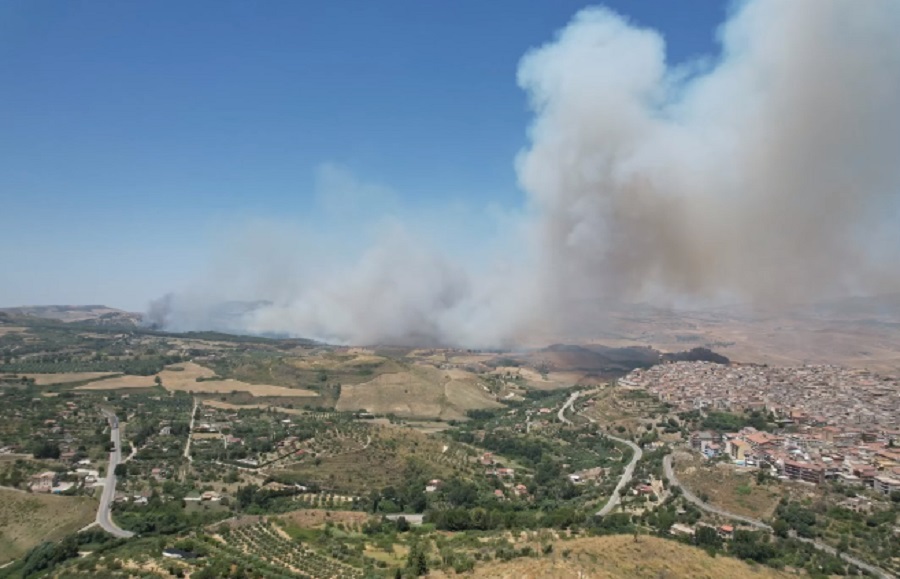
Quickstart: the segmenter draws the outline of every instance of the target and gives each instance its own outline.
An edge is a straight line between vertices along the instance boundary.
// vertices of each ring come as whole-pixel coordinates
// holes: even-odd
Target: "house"
[[[171,435],[171,426],[163,426],[165,427],[161,428],[159,432],[160,436],[167,436]]]
[[[825,478],[825,467],[810,463],[803,463],[790,460],[784,460],[784,474],[790,478],[797,479],[816,484],[820,484],[824,482]]]
[[[896,491],[900,493],[900,479],[898,479],[886,476],[875,476],[873,480],[873,488],[875,491],[887,496]]]
[[[842,501],[839,505],[844,508],[859,513],[867,514],[867,513],[871,512],[872,502],[864,497],[856,496],[858,497],[850,497]]]
[[[480,460],[482,465],[487,466],[493,465],[494,460],[493,457],[492,453],[488,452],[485,452],[482,456]]]
[[[703,431],[699,432],[695,432],[691,437],[691,445],[693,449],[700,452],[704,452],[708,444],[716,441],[717,437],[715,434],[709,431]]]
[[[733,440],[729,440],[727,444],[727,452],[735,462],[742,462],[746,461],[747,454],[751,453],[751,444],[741,439],[735,439]]]
[[[427,484],[425,488],[425,492],[430,493],[435,492],[441,487],[442,483],[441,479],[431,479]]]
[[[734,531],[734,527],[731,525],[721,525],[717,530],[719,535],[724,538],[732,538]]]
[[[713,458],[718,457],[722,450],[722,446],[718,443],[709,443],[704,447],[703,454],[708,458]]]
[[[31,479],[30,489],[34,492],[41,492],[50,493],[58,481],[58,476],[56,472],[50,471],[46,471],[39,474],[32,476]]]
[[[635,493],[642,496],[650,495],[654,493],[652,486],[645,484],[638,485],[635,490]]]
[[[514,491],[517,496],[522,497],[527,497],[529,493],[527,487],[523,484],[519,484],[514,487]]]
[[[677,536],[692,536],[696,533],[692,527],[679,523],[674,523],[670,528],[670,534]]]
[[[169,548],[163,550],[163,556],[167,558],[171,558],[184,560],[188,560],[195,559],[199,557],[197,554],[179,549]]]

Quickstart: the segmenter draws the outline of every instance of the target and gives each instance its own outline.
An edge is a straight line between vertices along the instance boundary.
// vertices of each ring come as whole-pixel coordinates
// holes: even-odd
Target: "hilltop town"
[[[779,434],[760,431],[751,426],[736,432],[695,432],[691,444],[709,458],[723,453],[741,465],[770,467],[781,476],[819,484],[828,479],[851,485],[867,486],[885,495],[900,490],[900,388],[897,379],[858,369],[849,369],[831,365],[776,367],[753,365],[723,365],[705,362],[679,362],[635,370],[619,381],[621,386],[646,390],[681,412],[712,411],[765,413]]]

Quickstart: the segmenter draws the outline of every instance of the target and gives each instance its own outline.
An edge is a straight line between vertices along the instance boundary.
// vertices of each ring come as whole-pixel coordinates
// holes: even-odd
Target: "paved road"
[[[101,497],[96,519],[96,523],[109,533],[117,537],[124,538],[132,537],[134,533],[121,529],[112,521],[110,512],[111,504],[115,496],[116,481],[115,468],[122,461],[121,452],[121,444],[118,418],[110,412],[102,410],[110,425],[111,431],[110,437],[114,447],[111,452],[107,471],[106,480]]]
[[[642,457],[643,453],[641,448],[632,441],[605,434],[610,439],[626,445],[632,449],[633,453],[632,459],[626,467],[624,472],[607,503],[595,515],[603,517],[613,511],[620,501],[620,490],[624,488],[631,480],[637,463]]]
[[[672,465],[672,454],[665,456],[663,462],[665,476],[669,481],[671,486],[677,486],[681,488],[683,496],[689,501],[705,511],[727,518],[739,521],[754,527],[771,532],[773,531],[772,527],[762,521],[733,513],[719,508],[702,501],[688,489],[681,484],[675,475]],[[799,537],[791,531],[792,538],[811,545],[817,549],[834,555],[838,555],[841,559],[882,579],[895,579],[895,576],[879,568],[864,562],[846,553],[838,553],[836,549],[826,544],[810,539]]]
[[[184,457],[188,459],[188,461],[192,463],[193,459],[190,453],[190,448],[192,439],[192,435],[196,417],[197,411],[199,405],[197,400],[195,398],[189,427],[189,431],[186,444],[184,451]]]
[[[642,449],[632,441],[606,434],[607,438],[628,446],[633,452],[631,460],[627,466],[608,501],[596,514],[596,516],[605,516],[614,510],[620,501],[620,490],[630,483],[637,463],[642,457]],[[573,424],[565,415],[565,412],[570,408],[581,394],[580,392],[574,392],[561,408],[558,413],[558,418],[563,422],[567,424]],[[592,417],[585,416],[592,424],[597,423]]]

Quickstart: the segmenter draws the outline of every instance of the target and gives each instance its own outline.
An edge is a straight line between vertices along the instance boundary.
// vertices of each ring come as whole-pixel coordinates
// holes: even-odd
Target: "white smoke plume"
[[[509,345],[535,329],[565,330],[596,321],[594,305],[608,301],[727,299],[770,304],[897,289],[900,260],[900,34],[900,4],[894,0],[752,0],[739,5],[720,30],[721,56],[715,61],[668,66],[663,38],[602,7],[583,10],[549,43],[524,55],[517,80],[528,96],[535,115],[529,134],[530,145],[516,159],[520,184],[527,197],[527,210],[504,248],[518,247],[517,255],[497,251],[502,266],[475,269],[419,242],[399,225],[348,267],[336,268],[305,283],[292,281],[290,294],[245,316],[241,323],[252,332],[275,331],[342,342],[428,342],[470,346]]]

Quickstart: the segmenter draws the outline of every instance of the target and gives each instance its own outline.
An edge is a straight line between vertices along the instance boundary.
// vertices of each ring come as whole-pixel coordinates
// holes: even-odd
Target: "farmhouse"
[[[39,474],[32,476],[30,487],[33,492],[39,492],[50,493],[58,480],[58,474],[52,471],[46,471]]]

